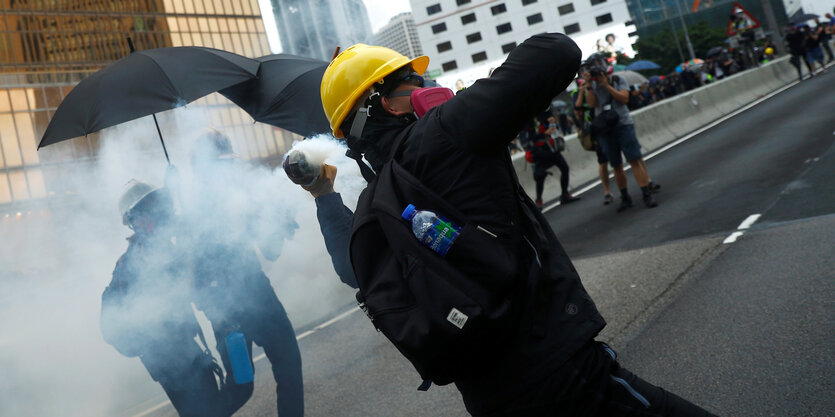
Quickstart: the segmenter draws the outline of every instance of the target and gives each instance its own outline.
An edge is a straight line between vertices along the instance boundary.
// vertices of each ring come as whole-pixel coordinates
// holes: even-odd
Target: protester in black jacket
[[[172,200],[166,189],[154,189],[145,183],[132,181],[120,201],[124,223],[136,233],[129,238],[129,247],[118,261],[111,282],[102,294],[101,328],[104,340],[126,357],[139,357],[152,379],[160,383],[180,416],[206,417],[226,415],[214,372],[220,370],[208,353],[194,339],[203,335],[191,307],[191,282],[185,257],[172,240],[173,230],[169,221],[174,216]]]
[[[538,222],[546,236],[547,245],[525,233],[520,222],[522,207],[517,192],[519,185],[506,147],[527,120],[549,105],[550,99],[563,91],[575,75],[580,61],[580,51],[570,38],[560,34],[540,34],[517,46],[489,79],[482,79],[416,120],[408,94],[422,85],[419,75],[428,67],[426,56],[410,60],[386,48],[355,45],[335,58],[322,79],[322,102],[336,137],[347,136],[348,145],[355,151],[362,151],[374,170],[382,168],[395,137],[408,127],[398,163],[471,221],[495,235],[504,249],[490,255],[515,260],[521,285],[516,293],[510,294],[520,311],[516,334],[507,350],[493,361],[482,364],[487,375],[475,379],[458,378],[455,382],[471,415],[541,416],[546,415],[623,415],[626,409],[650,415],[710,415],[697,407],[643,381],[619,366],[611,349],[593,339],[606,324],[580,282],[579,276],[544,218],[537,214]],[[321,227],[338,273],[344,282],[354,282],[347,254],[340,254],[348,245],[351,219],[338,194],[332,192],[333,169],[308,188],[316,197]],[[532,309],[536,292],[532,281],[539,274],[534,260],[544,256],[551,260],[551,272],[560,278],[547,295],[550,301],[544,335],[535,334]],[[528,198],[523,206],[533,206]]]
[[[559,169],[561,192],[560,200],[561,204],[567,204],[579,200],[579,196],[574,198],[568,190],[569,178],[569,167],[560,148],[560,142],[562,138],[557,136],[556,127],[554,123],[554,119],[549,110],[528,122],[520,135],[520,139],[525,136],[524,147],[531,154],[532,163],[534,164],[533,175],[536,185],[536,193],[535,204],[541,209],[543,205],[542,198],[545,180],[549,174],[548,169],[555,166]]]

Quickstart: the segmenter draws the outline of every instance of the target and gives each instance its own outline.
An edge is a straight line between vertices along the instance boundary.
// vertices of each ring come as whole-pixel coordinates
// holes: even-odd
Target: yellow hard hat
[[[774,53],[774,49],[771,47],[767,47],[765,50],[765,54],[770,55],[772,55]]]
[[[354,107],[357,101],[374,83],[381,82],[383,78],[400,68],[410,64],[415,72],[422,75],[428,67],[429,60],[428,56],[420,56],[411,60],[397,52],[385,47],[356,44],[342,52],[332,60],[323,75],[320,92],[324,110],[329,121],[335,137],[340,138],[345,137],[339,127]]]

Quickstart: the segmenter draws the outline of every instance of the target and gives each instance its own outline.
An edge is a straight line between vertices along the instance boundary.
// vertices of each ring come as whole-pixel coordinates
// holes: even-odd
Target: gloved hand
[[[314,197],[318,197],[321,195],[329,194],[334,192],[333,186],[337,171],[337,167],[323,163],[319,177],[310,185],[302,185],[303,188],[311,193]]]

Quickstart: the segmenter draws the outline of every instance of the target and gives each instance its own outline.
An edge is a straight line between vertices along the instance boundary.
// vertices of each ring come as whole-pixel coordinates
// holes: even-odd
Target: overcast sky
[[[399,13],[412,10],[408,0],[364,0],[374,33],[388,22],[390,18]]]
[[[376,31],[389,22],[390,18],[402,12],[411,10],[409,0],[363,0],[366,6],[369,17],[372,27],[372,31]],[[259,0],[261,10],[272,52],[277,53],[281,49],[277,31],[275,27],[270,0]]]

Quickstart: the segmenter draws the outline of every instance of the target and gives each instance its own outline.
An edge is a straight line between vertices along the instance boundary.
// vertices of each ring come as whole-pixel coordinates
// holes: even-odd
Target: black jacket
[[[506,147],[528,120],[548,106],[552,98],[561,93],[577,73],[581,54],[575,43],[562,34],[542,34],[530,38],[513,50],[503,65],[495,70],[491,78],[480,80],[445,103],[431,110],[414,124],[403,144],[400,164],[436,193],[454,206],[471,221],[498,235],[504,243],[504,252],[494,255],[516,258],[520,270],[530,269],[533,251],[520,227],[520,204],[517,192],[518,182]],[[575,352],[597,334],[605,324],[583,287],[575,270],[544,219],[540,216],[540,221],[551,241],[552,268],[559,278],[551,297],[546,336],[540,338],[533,335],[530,309],[533,298],[533,282],[527,282],[517,298],[526,312],[520,321],[518,335],[504,358],[494,363],[484,363],[491,371],[485,379],[456,381],[469,411],[478,414],[506,406],[553,373]],[[346,283],[354,278],[348,270],[347,247],[351,228],[344,225],[350,211],[338,204],[341,200],[337,194],[317,198],[322,230],[337,271]],[[363,135],[374,142],[383,155],[387,155],[394,139],[411,121],[391,117],[380,120],[370,119]],[[384,161],[369,159],[373,167],[380,167]]]

